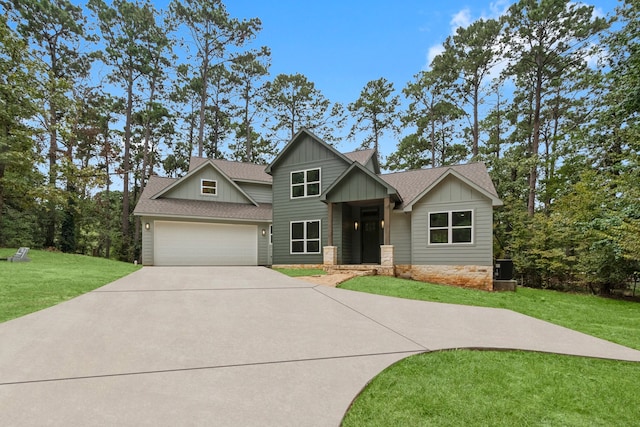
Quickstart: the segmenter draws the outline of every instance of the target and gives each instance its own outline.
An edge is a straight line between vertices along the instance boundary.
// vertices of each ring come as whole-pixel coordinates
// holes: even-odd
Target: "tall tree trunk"
[[[473,159],[477,158],[479,150],[478,148],[479,142],[479,125],[478,118],[479,90],[477,85],[474,86],[473,101],[473,126],[472,157]]]
[[[208,95],[209,62],[209,45],[207,41],[205,48],[205,52],[203,56],[203,64],[201,74],[201,82],[202,86],[200,96],[199,126],[198,133],[198,156],[203,158],[204,136],[204,131],[206,119],[205,112]]]
[[[5,174],[5,168],[6,168],[5,164],[0,162],[0,247],[5,246],[5,239],[3,234],[2,219],[4,204],[4,186],[1,184]]]
[[[542,89],[542,71],[540,68],[537,73],[534,97],[535,98],[534,105],[533,130],[531,149],[531,152],[533,163],[530,170],[529,181],[528,213],[531,218],[535,212],[536,191],[538,172],[538,156],[541,128],[541,111]]]
[[[431,145],[431,167],[434,168],[436,167],[436,144],[435,137],[436,139],[435,133],[436,135],[435,128],[435,120],[434,107],[435,105],[433,99],[431,101],[431,107],[430,109],[432,117],[430,122],[431,126],[431,133],[430,137]]]
[[[245,99],[244,118],[245,138],[245,142],[246,162],[254,162],[253,155],[252,138],[249,121],[249,87],[247,86],[245,90],[244,99]]]
[[[105,143],[105,157],[106,179],[106,217],[105,217],[107,226],[106,229],[105,254],[105,258],[110,259],[111,235],[111,210],[110,187],[110,164],[109,160],[110,156],[110,147],[108,139],[108,129],[105,135],[106,140]]]
[[[500,103],[500,93],[498,88],[497,92],[496,121],[496,144],[495,151],[496,159],[500,159],[501,149],[501,119],[500,112],[501,114]]]
[[[124,142],[123,165],[123,204],[121,220],[122,242],[122,254],[123,260],[129,260],[130,255],[129,215],[130,205],[129,199],[130,171],[130,154],[131,132],[131,127],[133,104],[133,84],[134,86],[132,71],[129,71],[127,87],[127,100]]]
[[[57,125],[58,125],[56,108],[53,101],[50,100],[49,105],[49,149],[48,153],[49,169],[48,183],[52,190],[56,187],[57,175],[57,155],[58,151],[57,136]],[[54,200],[49,199],[47,203],[48,205],[48,211],[46,220],[45,237],[45,247],[51,247],[55,246],[55,236],[56,220],[55,216],[57,211]]]

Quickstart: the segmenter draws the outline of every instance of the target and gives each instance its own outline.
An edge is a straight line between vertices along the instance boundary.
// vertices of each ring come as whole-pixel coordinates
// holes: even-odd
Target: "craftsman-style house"
[[[341,153],[307,130],[301,130],[268,166],[192,157],[189,172],[179,179],[151,177],[133,213],[142,219],[143,265],[295,265],[322,266],[327,269],[353,268],[364,265],[380,274],[403,276],[426,281],[492,290],[493,208],[501,204],[485,166],[481,163],[381,174],[376,153],[372,150]]]

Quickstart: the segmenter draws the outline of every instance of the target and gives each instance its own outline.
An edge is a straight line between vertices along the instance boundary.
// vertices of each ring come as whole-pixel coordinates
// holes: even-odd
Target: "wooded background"
[[[564,0],[520,0],[498,19],[479,20],[446,39],[443,52],[401,89],[383,77],[365,84],[358,99],[346,105],[330,101],[301,73],[270,75],[270,48],[259,44],[260,18],[241,20],[230,16],[220,0],[174,0],[166,10],[158,10],[148,1],[92,0],[80,7],[65,0],[0,0],[0,246],[46,248],[131,261],[140,255],[140,223],[130,215],[149,175],[181,176],[186,172],[190,155],[265,163],[303,126],[332,144],[342,139],[342,129],[363,148],[378,148],[382,134],[397,136],[398,148],[381,162],[390,171],[484,161],[505,204],[495,212],[495,257],[513,258],[518,276],[525,285],[606,293],[623,286],[640,267],[640,124],[640,1],[623,0],[613,16],[596,17],[593,7]],[[107,70],[99,80],[91,70]]]

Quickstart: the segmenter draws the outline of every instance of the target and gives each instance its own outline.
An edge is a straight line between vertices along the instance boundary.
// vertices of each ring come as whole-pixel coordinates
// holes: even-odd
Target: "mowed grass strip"
[[[298,277],[311,276],[322,275],[326,274],[325,270],[313,268],[272,268],[276,271],[291,277]]]
[[[637,400],[640,395],[640,363],[624,362],[536,353],[456,350],[416,355],[391,366],[374,379],[361,393],[343,420],[343,427],[360,426],[566,426],[637,426],[640,422],[640,407]]]
[[[142,267],[131,264],[100,258],[44,251],[30,250],[28,254],[30,262],[15,262],[0,261],[0,322],[19,317],[54,305],[95,289],[137,270]],[[0,249],[0,258],[4,258],[14,255],[17,249]]]
[[[339,288],[410,299],[508,309],[597,337],[640,350],[640,304],[636,302],[611,299],[582,294],[575,294],[519,287],[516,292],[489,292],[427,283],[383,276],[366,276],[352,279],[340,285]]]

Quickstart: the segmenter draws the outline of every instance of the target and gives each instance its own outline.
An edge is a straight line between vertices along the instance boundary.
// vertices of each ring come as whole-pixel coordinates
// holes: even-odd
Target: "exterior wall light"
[[[262,236],[265,237],[266,235],[266,229],[263,228],[261,231]]]
[[[146,222],[144,228],[145,226],[145,228],[147,231],[150,230],[150,223],[148,222]]]
[[[381,220],[381,227],[383,230],[385,225],[384,220]]]
[[[354,230],[357,231],[359,227],[359,225],[358,221],[354,221]]]

